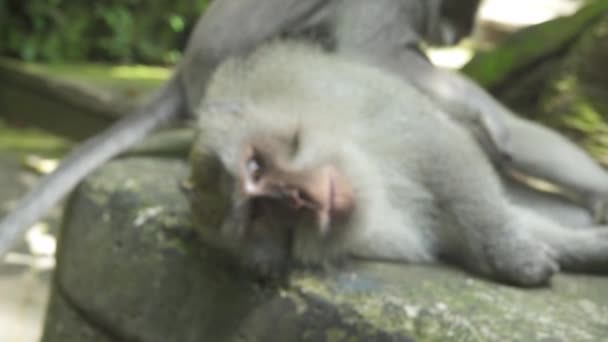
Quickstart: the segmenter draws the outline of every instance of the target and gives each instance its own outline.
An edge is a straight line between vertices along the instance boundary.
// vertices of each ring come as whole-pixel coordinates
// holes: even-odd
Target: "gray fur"
[[[371,67],[303,45],[283,43],[271,45],[244,59],[233,59],[222,65],[212,79],[206,95],[206,101],[217,102],[233,101],[242,105],[238,111],[207,110],[203,103],[198,114],[200,135],[194,146],[194,154],[205,153],[217,157],[233,185],[226,189],[238,189],[241,185],[239,162],[246,142],[259,135],[279,146],[290,139],[283,139],[298,133],[301,141],[285,167],[292,170],[312,170],[330,165],[336,166],[346,175],[355,190],[356,206],[346,222],[332,225],[329,234],[321,234],[310,221],[303,219],[306,212],[277,219],[273,211],[266,212],[260,217],[236,221],[229,219],[219,228],[207,226],[201,228],[206,239],[224,246],[260,270],[267,270],[288,261],[287,255],[304,264],[321,264],[347,256],[415,263],[445,260],[459,264],[474,273],[500,281],[523,286],[544,285],[561,266],[565,270],[608,272],[608,232],[600,229],[574,230],[519,206],[509,200],[494,169],[470,135],[407,83]],[[266,231],[253,243],[244,232],[262,220]],[[269,242],[287,241],[288,234],[294,240],[259,257]],[[251,198],[231,196],[245,206]],[[232,207],[232,216],[241,205]],[[256,250],[256,243],[266,246]]]

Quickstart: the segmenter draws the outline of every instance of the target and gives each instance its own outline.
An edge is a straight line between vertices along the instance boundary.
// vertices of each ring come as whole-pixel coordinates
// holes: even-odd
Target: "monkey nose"
[[[319,232],[323,235],[327,233],[331,224],[332,206],[333,199],[331,193],[326,200],[320,202],[307,193],[307,192],[300,189],[290,189],[283,192],[283,198],[285,199],[288,206],[296,210],[306,209],[312,211],[315,215]]]
[[[318,229],[321,234],[326,234],[335,220],[347,217],[354,207],[354,194],[350,183],[345,175],[338,169],[334,166],[328,165],[319,169],[304,183],[297,189],[289,193],[290,197],[289,202],[293,208],[299,209],[302,208],[310,209],[315,215]]]

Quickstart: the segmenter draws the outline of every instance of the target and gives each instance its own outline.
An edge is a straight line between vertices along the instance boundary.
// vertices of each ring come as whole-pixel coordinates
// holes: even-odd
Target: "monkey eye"
[[[255,156],[252,156],[246,163],[246,168],[247,172],[252,179],[252,180],[257,182],[260,178],[263,170],[263,165],[259,158]]]

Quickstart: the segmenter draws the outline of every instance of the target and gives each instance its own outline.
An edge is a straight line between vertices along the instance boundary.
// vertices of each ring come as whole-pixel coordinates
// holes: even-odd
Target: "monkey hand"
[[[547,245],[526,235],[522,236],[502,237],[505,239],[487,248],[490,265],[494,277],[509,283],[520,286],[532,287],[546,285],[552,276],[559,271],[559,265],[557,261],[556,253]]]

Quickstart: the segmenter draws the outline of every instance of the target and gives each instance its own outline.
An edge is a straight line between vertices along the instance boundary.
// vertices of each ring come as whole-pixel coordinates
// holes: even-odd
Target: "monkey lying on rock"
[[[231,56],[243,56],[262,43],[278,37],[292,37],[319,42],[329,51],[354,60],[358,60],[393,74],[420,90],[477,139],[484,150],[500,169],[506,173],[513,169],[550,181],[577,194],[599,222],[605,220],[608,195],[608,174],[582,151],[554,132],[529,121],[518,118],[473,82],[458,74],[434,68],[417,48],[421,40],[439,43],[453,43],[470,31],[479,0],[374,0],[217,0],[212,2],[206,12],[199,20],[190,38],[182,59],[170,81],[145,104],[107,130],[87,141],[69,155],[55,172],[46,176],[0,223],[0,260],[23,234],[84,177],[104,162],[127,149],[163,124],[190,116],[200,102],[209,77],[219,63]]]
[[[192,159],[192,210],[203,239],[234,253],[248,266],[264,276],[284,272],[291,258],[304,264],[321,264],[348,256],[412,263],[428,263],[443,260],[460,265],[473,273],[499,281],[522,286],[544,285],[560,268],[567,271],[608,272],[608,229],[569,229],[509,201],[492,166],[469,134],[410,85],[393,76],[358,62],[305,45],[290,43],[273,43],[244,58],[232,58],[218,68],[197,111],[199,134],[193,146]]]

